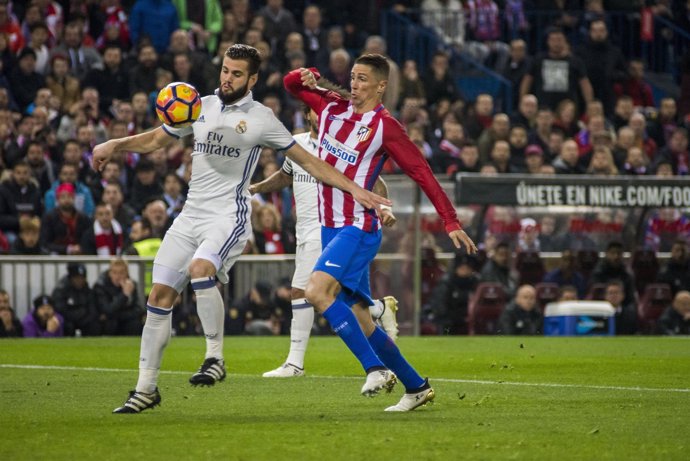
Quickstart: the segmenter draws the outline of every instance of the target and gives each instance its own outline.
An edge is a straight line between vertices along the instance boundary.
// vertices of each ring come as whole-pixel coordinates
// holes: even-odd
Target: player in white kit
[[[246,45],[235,45],[226,50],[220,74],[220,86],[215,95],[203,97],[201,114],[193,126],[182,128],[160,127],[145,133],[108,141],[95,147],[93,153],[93,168],[101,170],[115,151],[129,151],[147,153],[170,144],[176,138],[193,134],[192,173],[187,201],[182,211],[166,234],[154,261],[152,289],[147,302],[147,317],[142,334],[138,383],[123,405],[115,409],[114,413],[137,413],[156,406],[162,401],[157,384],[163,352],[170,338],[172,307],[177,296],[190,280],[197,296],[197,310],[206,335],[206,358],[199,371],[189,380],[194,384],[212,384],[224,378],[223,343],[224,305],[215,281],[227,283],[227,272],[242,252],[251,233],[249,181],[253,173],[263,146],[285,151],[286,155],[299,163],[316,178],[349,192],[365,207],[374,208],[391,202],[356,185],[295,143],[291,135],[268,108],[253,100],[251,90],[257,80],[260,57],[256,49]]]
[[[279,367],[263,374],[264,377],[296,377],[304,375],[304,358],[314,319],[314,308],[305,298],[304,291],[312,271],[322,251],[321,242],[321,227],[319,219],[317,182],[309,173],[287,158],[281,169],[263,181],[250,186],[250,193],[268,193],[292,185],[294,194],[296,213],[296,231],[297,245],[295,257],[295,269],[292,280],[292,319],[290,335],[290,349],[286,361]],[[387,334],[395,341],[398,332],[396,319],[397,301],[394,297],[388,296],[380,300],[375,300],[369,310],[373,318],[380,321]],[[310,131],[293,136],[295,140],[314,156],[318,156],[318,115],[305,105],[303,112]],[[391,227],[397,220],[389,207],[381,207],[382,224]],[[387,191],[384,182],[379,178],[373,189],[377,194],[387,197]],[[319,84],[339,92],[346,98],[346,92],[341,88],[330,85],[322,79]]]

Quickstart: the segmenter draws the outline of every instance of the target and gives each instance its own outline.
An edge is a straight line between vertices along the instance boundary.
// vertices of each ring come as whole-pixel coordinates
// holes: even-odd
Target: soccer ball
[[[199,117],[201,109],[201,99],[199,94],[195,88],[191,85],[183,82],[173,82],[161,89],[156,99],[156,113],[161,122],[172,127],[184,127],[192,124]]]

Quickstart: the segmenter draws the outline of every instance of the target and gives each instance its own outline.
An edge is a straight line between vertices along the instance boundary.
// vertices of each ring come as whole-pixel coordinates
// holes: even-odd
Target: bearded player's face
[[[248,62],[244,60],[233,60],[227,57],[224,57],[220,75],[220,97],[224,104],[228,105],[237,101],[246,95],[256,82],[257,78],[257,74],[250,75],[248,69]]]

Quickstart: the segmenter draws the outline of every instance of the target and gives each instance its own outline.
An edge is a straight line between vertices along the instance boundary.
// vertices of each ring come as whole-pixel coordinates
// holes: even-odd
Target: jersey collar
[[[253,95],[251,91],[241,99],[230,105],[225,105],[220,98],[219,95],[220,90],[216,88],[215,93],[219,100],[221,104],[221,112],[227,108],[235,108],[240,109],[244,105],[253,102]]]

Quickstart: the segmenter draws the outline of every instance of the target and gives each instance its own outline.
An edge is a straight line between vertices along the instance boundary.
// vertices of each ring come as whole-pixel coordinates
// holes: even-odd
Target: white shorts
[[[318,240],[309,240],[298,245],[296,249],[295,260],[295,269],[292,280],[292,288],[304,290],[315,265],[322,252],[321,243],[320,239]]]
[[[218,280],[224,284],[228,283],[228,271],[242,253],[248,239],[252,232],[251,224],[248,219],[238,219],[237,215],[231,214],[227,218],[216,215],[207,218],[187,217],[183,212],[174,221],[170,228],[166,233],[154,260],[153,283],[163,284],[172,287],[180,292],[185,288],[190,279],[188,268],[193,259],[202,259],[207,260],[214,264]]]

